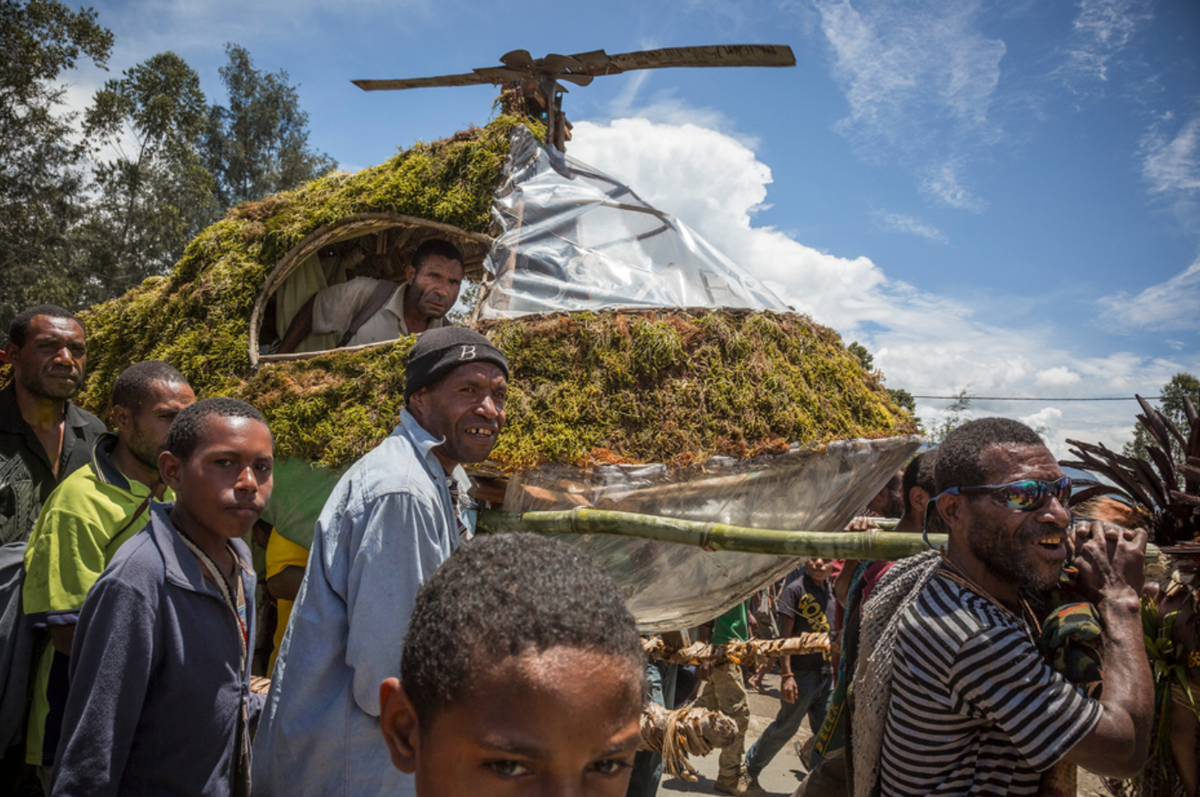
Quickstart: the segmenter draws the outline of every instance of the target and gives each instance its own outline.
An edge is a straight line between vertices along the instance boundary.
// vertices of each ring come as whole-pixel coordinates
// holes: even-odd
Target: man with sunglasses
[[[1037,794],[1041,774],[1062,759],[1111,778],[1135,775],[1146,759],[1152,718],[1153,685],[1143,646],[1139,602],[1146,534],[1094,523],[1074,529],[1080,592],[1097,606],[1104,627],[1103,654],[1104,686],[1100,699],[1091,699],[1043,662],[1036,643],[1038,621],[1027,601],[1055,587],[1071,547],[1071,519],[1065,506],[1071,485],[1036,432],[1011,419],[989,418],[965,424],[946,438],[937,455],[934,508],[949,529],[949,543],[944,558],[930,556],[896,564],[864,607],[863,642],[879,617],[885,630],[870,641],[872,676],[891,680],[877,759],[870,759],[870,744],[855,752],[855,794],[864,793],[878,779],[881,795]]]

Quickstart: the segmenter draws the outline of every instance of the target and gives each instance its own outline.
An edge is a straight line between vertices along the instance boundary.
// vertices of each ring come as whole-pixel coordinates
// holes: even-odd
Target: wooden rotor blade
[[[581,72],[583,69],[583,63],[573,56],[565,55],[555,53],[551,53],[537,60],[537,64],[556,72],[563,71],[571,73]]]
[[[796,65],[795,57],[790,47],[785,45],[717,45],[670,48],[624,53],[608,56],[608,70],[596,74],[609,74],[633,70],[678,67],[717,67],[750,66],[783,67]],[[585,71],[591,72],[587,58],[575,57],[585,63]]]
[[[365,91],[390,90],[398,90],[428,87],[481,85],[490,83],[503,82],[475,73],[433,77],[389,80],[353,80],[352,83]]]
[[[518,49],[509,52],[502,56],[499,60],[505,65],[511,68],[518,69],[527,69],[533,65],[533,58],[527,50],[522,49]]]
[[[581,86],[586,86],[593,82],[594,78],[593,76],[586,74],[560,74],[557,79]]]

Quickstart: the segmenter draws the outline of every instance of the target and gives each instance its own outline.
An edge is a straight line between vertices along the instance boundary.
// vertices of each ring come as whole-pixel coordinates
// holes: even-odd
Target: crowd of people
[[[635,625],[615,586],[598,565],[568,545],[527,534],[475,538],[465,465],[485,461],[505,425],[509,364],[502,352],[473,330],[436,323],[454,303],[463,265],[450,249],[434,247],[408,276],[430,279],[429,300],[400,331],[422,327],[406,365],[404,405],[393,433],[342,475],[317,522],[310,551],[289,549],[269,536],[266,571],[257,574],[248,541],[272,493],[274,454],[270,426],[253,406],[231,398],[197,398],[181,372],[162,362],[134,363],[119,376],[112,391],[112,429],[70,401],[84,382],[86,330],[67,310],[47,305],[30,308],[13,321],[6,352],[13,379],[0,393],[0,685],[0,793],[25,796],[160,795],[653,795],[662,761],[639,749],[643,703],[652,698],[669,704],[678,673],[646,663]],[[1147,759],[1153,722],[1153,687],[1140,624],[1146,532],[1100,521],[1074,525],[1066,506],[1072,485],[1037,434],[1018,422],[993,418],[966,423],[892,479],[866,514],[901,516],[896,533],[948,533],[947,548],[894,563],[807,560],[775,591],[737,605],[697,632],[714,645],[761,635],[831,634],[835,655],[801,654],[780,660],[780,706],[775,719],[747,751],[747,683],[761,685],[762,674],[731,664],[697,667],[698,705],[725,713],[737,724],[737,739],[721,750],[716,792],[762,795],[759,776],[792,741],[806,716],[815,737],[797,795],[1044,794],[1058,767],[1077,765],[1116,779],[1136,774]],[[291,607],[280,625],[266,693],[254,677],[258,579]],[[406,318],[417,289],[392,300],[394,320]]]

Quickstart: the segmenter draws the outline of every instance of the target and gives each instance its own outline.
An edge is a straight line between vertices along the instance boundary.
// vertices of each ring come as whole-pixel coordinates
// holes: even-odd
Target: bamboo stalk
[[[479,513],[477,530],[482,533],[526,532],[540,534],[590,534],[613,535],[670,542],[698,547],[711,551],[723,551],[782,556],[891,561],[918,554],[929,549],[920,535],[874,530],[863,532],[788,531],[740,527],[727,524],[577,507],[565,511],[507,512],[484,510]],[[1147,545],[1146,564],[1157,564],[1160,556],[1157,546]],[[929,534],[929,541],[936,547],[947,543],[947,535]]]

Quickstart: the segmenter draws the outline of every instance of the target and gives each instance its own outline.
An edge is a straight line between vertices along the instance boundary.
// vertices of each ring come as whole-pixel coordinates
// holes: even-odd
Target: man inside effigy
[[[243,541],[269,500],[273,484],[273,438],[264,417],[251,405],[233,398],[211,398],[190,405],[174,419],[157,465],[163,481],[176,493],[174,503],[151,504],[149,523],[122,546],[88,593],[76,625],[69,670],[70,682],[50,792],[58,797],[93,797],[122,794],[188,794],[218,797],[249,794],[250,733],[262,705],[262,695],[249,692],[255,623],[254,598],[256,579],[248,547]]]
[[[40,652],[27,733],[27,763],[39,767],[44,785],[48,786],[69,686],[68,669],[76,624],[87,593],[119,549],[148,523],[152,502],[175,500],[158,473],[158,460],[174,418],[196,399],[183,375],[163,361],[144,361],[126,368],[117,379],[112,390],[113,422],[117,432],[103,434],[94,445],[90,464],[74,472],[57,487],[43,507],[26,549],[23,606],[28,626],[45,631],[49,638]]]
[[[852,794],[912,795],[943,794],[1037,795],[1042,774],[1061,761],[1082,766],[1100,775],[1124,776],[1137,772],[1148,756],[1153,694],[1150,668],[1142,644],[1141,605],[1146,532],[1093,523],[1071,530],[1066,506],[1071,484],[1036,432],[1011,419],[984,418],[956,428],[939,448],[933,509],[949,529],[949,543],[944,555],[934,551],[897,562],[880,581],[863,608],[859,662],[854,681]],[[1077,592],[1096,607],[1102,622],[1103,692],[1093,698],[1046,661],[1037,644],[1040,620],[1029,604],[1057,587],[1073,541],[1076,550]]]
[[[645,657],[634,620],[612,580],[589,555],[556,540],[523,533],[482,537],[461,548],[422,586],[405,636],[399,678],[388,678],[379,686],[383,740],[377,739],[398,769],[414,775],[417,797],[560,795],[564,797],[620,797],[625,794],[641,736],[640,723],[646,696]]]
[[[751,785],[747,792],[759,789],[758,776],[797,732],[806,715],[814,734],[823,724],[832,683],[832,666],[822,653],[785,656],[781,661],[782,674],[780,691],[781,703],[776,717],[747,753],[746,770]],[[777,602],[782,639],[807,633],[830,633],[833,614],[833,595],[830,579],[832,564],[829,560],[814,558],[804,562],[804,573],[785,588]]]
[[[457,247],[445,240],[429,239],[418,247],[405,271],[405,283],[367,277],[360,277],[320,290],[300,308],[291,322],[278,349],[279,353],[292,353],[310,335],[335,334],[341,336],[338,346],[354,346],[393,340],[405,335],[416,334],[446,325],[445,316],[455,305],[464,276],[463,258]]]
[[[394,432],[341,476],[317,521],[309,560],[276,661],[266,707],[255,739],[254,782],[258,795],[413,795],[413,779],[392,768],[379,738],[379,683],[394,672],[419,587],[473,531],[474,519],[468,494],[472,485],[462,465],[486,460],[505,423],[508,365],[504,354],[476,331],[447,326],[420,335],[411,349],[405,373],[405,404]]]

